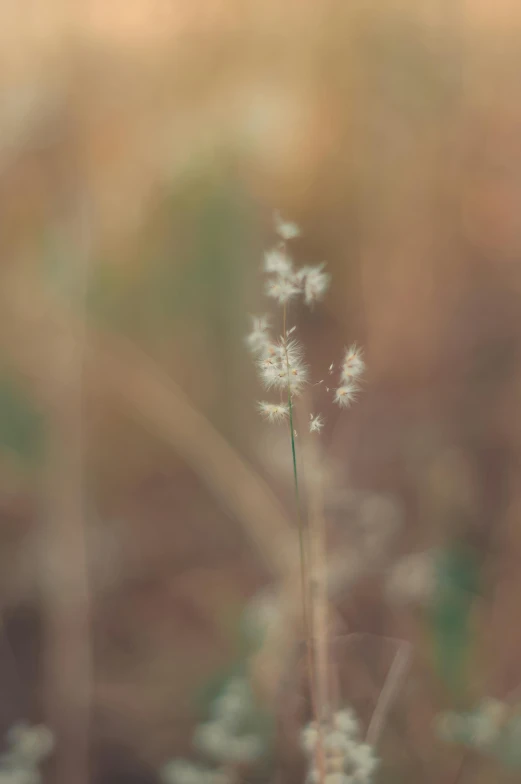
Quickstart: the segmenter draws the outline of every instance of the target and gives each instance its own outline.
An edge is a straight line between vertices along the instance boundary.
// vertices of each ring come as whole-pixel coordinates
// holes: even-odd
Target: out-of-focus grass
[[[370,375],[358,410],[331,435],[340,481],[396,493],[407,509],[403,549],[442,544],[448,551],[460,537],[477,555],[485,587],[468,607],[470,564],[454,562],[443,604],[432,610],[430,635],[414,613],[394,618],[375,596],[377,583],[340,599],[339,611],[356,627],[405,629],[419,650],[412,714],[422,719],[406,729],[427,761],[435,743],[428,725],[440,698],[433,649],[443,674],[459,687],[468,672],[462,652],[475,632],[484,653],[486,675],[471,670],[471,692],[481,676],[483,689],[503,695],[518,684],[519,635],[516,631],[519,535],[516,473],[520,440],[518,409],[520,146],[516,51],[521,33],[515,8],[506,27],[504,5],[444,3],[429,4],[255,3],[202,4],[195,12],[175,3],[164,17],[155,6],[102,9],[93,3],[67,10],[49,3],[39,19],[5,9],[0,140],[0,205],[2,209],[0,457],[18,468],[2,482],[0,538],[30,559],[31,589],[15,557],[1,605],[11,614],[40,601],[38,543],[43,507],[49,415],[42,380],[68,322],[60,311],[74,286],[76,204],[84,198],[90,206],[86,352],[101,345],[103,362],[85,365],[85,504],[116,539],[111,581],[93,588],[92,628],[95,641],[94,716],[104,717],[94,741],[123,740],[152,765],[188,742],[202,684],[244,652],[228,628],[239,606],[269,578],[255,545],[272,535],[248,536],[232,475],[225,486],[212,479],[203,438],[188,458],[170,430],[177,411],[175,397],[156,396],[161,379],[172,379],[211,426],[261,475],[254,383],[242,342],[248,312],[263,310],[257,275],[263,248],[273,241],[269,220],[274,206],[304,226],[295,250],[303,263],[326,259],[336,285],[323,310],[303,319],[302,328],[319,363],[326,345],[339,345],[354,329],[366,345]],[[429,485],[429,466],[454,446],[464,455],[452,479]],[[143,350],[160,373],[151,380],[132,352],[122,358],[120,337]],[[130,385],[129,395],[115,395],[109,372],[113,367]],[[283,508],[289,495],[282,476],[274,483]],[[139,374],[147,413],[136,415]],[[6,723],[17,715],[16,697],[5,710]],[[217,452],[218,469],[226,473],[226,460]],[[37,647],[37,631],[23,643]],[[43,710],[35,691],[33,713]],[[215,577],[195,579],[201,568]],[[12,526],[21,508],[24,524]],[[404,771],[412,759],[402,750]]]

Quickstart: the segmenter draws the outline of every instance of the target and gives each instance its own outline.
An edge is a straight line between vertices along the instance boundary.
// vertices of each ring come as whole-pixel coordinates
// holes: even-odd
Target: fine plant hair
[[[330,389],[321,381],[311,385],[309,368],[304,359],[304,349],[297,336],[297,325],[289,325],[292,304],[301,299],[312,309],[325,295],[331,280],[324,263],[296,268],[288,244],[301,234],[297,224],[284,221],[277,212],[275,218],[276,245],[265,253],[263,270],[267,278],[264,292],[279,306],[278,321],[268,314],[252,317],[252,328],[246,339],[265,389],[275,394],[276,401],[260,401],[257,408],[262,417],[274,424],[286,423],[288,430],[288,447],[291,453],[295,506],[298,529],[302,614],[307,656],[307,673],[312,710],[317,729],[317,743],[312,747],[318,781],[323,782],[326,776],[324,749],[325,731],[324,722],[331,720],[329,713],[327,642],[327,595],[324,504],[320,483],[308,481],[307,516],[304,512],[300,478],[301,450],[297,456],[297,436],[301,434],[309,453],[317,449],[314,440],[319,437],[325,423],[323,415],[314,411],[311,407],[313,386],[325,390],[339,408],[348,408],[356,398],[359,388],[359,381],[365,367],[362,350],[354,344],[347,348],[337,369],[334,362],[327,369],[329,374],[338,373],[339,382],[335,389]],[[280,336],[275,338],[277,328],[282,330]]]

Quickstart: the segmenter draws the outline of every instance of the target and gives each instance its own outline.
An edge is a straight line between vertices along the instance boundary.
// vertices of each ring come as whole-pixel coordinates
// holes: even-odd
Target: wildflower
[[[279,347],[280,356],[291,366],[298,365],[302,363],[304,352],[302,345],[295,339],[287,341],[280,340]]]
[[[274,363],[281,360],[284,355],[280,345],[270,340],[268,340],[264,345],[261,352],[262,358],[267,365],[269,361],[274,365]]]
[[[252,316],[252,329],[246,339],[247,344],[252,352],[253,353],[259,353],[264,350],[269,341],[269,335],[268,333],[269,327],[267,314],[262,316]]]
[[[306,305],[311,305],[322,298],[328,288],[330,280],[330,275],[322,271],[325,265],[324,263],[315,267],[303,267],[297,274],[303,288],[304,297]]]
[[[358,378],[363,372],[365,368],[365,364],[362,355],[362,350],[357,347],[355,343],[346,350],[345,355],[342,365],[341,376],[342,381],[348,384],[354,379]]]
[[[281,365],[274,365],[267,367],[261,368],[261,377],[267,389],[273,388],[290,392],[291,396],[296,396],[300,394],[304,385],[307,381],[308,377],[308,370],[306,366],[300,364],[298,365],[285,367]],[[260,408],[261,413],[267,416],[268,414],[263,405]]]
[[[258,364],[260,375],[266,389],[277,388],[281,388],[286,385],[287,373],[281,368],[280,364],[268,359],[259,362]]]
[[[274,248],[264,254],[264,270],[269,274],[274,274],[284,278],[290,277],[293,273],[293,267],[292,260],[283,248]]]
[[[275,228],[278,235],[285,240],[290,240],[300,235],[301,233],[300,229],[296,223],[283,221],[283,220],[279,212],[275,212],[274,217]]]
[[[341,407],[347,407],[356,399],[356,395],[358,388],[356,385],[351,383],[352,384],[346,384],[340,387],[336,390],[334,399],[337,404]]]
[[[259,402],[258,407],[261,414],[269,421],[274,423],[279,422],[288,417],[289,413],[288,405],[283,403],[277,404],[273,404],[265,402]]]
[[[267,389],[274,388],[289,391],[293,396],[300,393],[309,376],[308,368],[302,361],[302,348],[299,342],[295,340],[284,341],[281,337],[278,343],[268,345],[266,352],[266,356],[257,363],[262,380]]]
[[[324,425],[324,420],[319,413],[315,418],[311,413],[310,418],[310,424],[309,429],[311,433],[315,432],[319,433],[322,429]]]
[[[293,299],[300,293],[299,289],[290,279],[279,276],[268,281],[266,285],[266,292],[267,296],[274,298],[282,305],[286,304]]]

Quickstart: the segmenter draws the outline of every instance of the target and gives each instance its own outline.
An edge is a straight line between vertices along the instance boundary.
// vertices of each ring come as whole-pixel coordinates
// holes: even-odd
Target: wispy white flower
[[[350,384],[346,384],[336,389],[334,399],[337,404],[341,407],[347,407],[356,399],[356,395],[358,391],[358,387],[352,383]]]
[[[252,329],[246,338],[246,341],[252,353],[259,353],[264,352],[269,341],[269,324],[267,315],[261,316],[252,316]]]
[[[290,366],[287,376],[287,385],[292,396],[300,394],[304,385],[308,382],[309,374],[309,370],[307,366],[301,363]]]
[[[291,279],[278,276],[278,277],[268,280],[266,287],[266,295],[277,300],[278,303],[282,305],[286,304],[300,294],[300,289],[293,283]]]
[[[293,273],[293,264],[291,259],[284,248],[274,248],[264,254],[264,271],[269,274],[274,274],[284,278],[290,277]]]
[[[296,223],[284,221],[277,210],[274,214],[274,221],[277,234],[284,240],[290,240],[300,235],[301,233],[300,229]]]
[[[362,374],[365,368],[365,363],[362,356],[363,352],[356,344],[354,344],[347,349],[346,350],[341,371],[341,380],[348,383],[357,378]]]
[[[324,420],[320,414],[314,417],[311,413],[310,418],[310,422],[309,429],[311,433],[315,432],[319,433],[322,429],[324,425]]]
[[[280,355],[284,361],[287,360],[290,366],[301,364],[304,354],[304,350],[302,344],[295,339],[285,341],[281,340],[278,345],[279,347]]]
[[[323,271],[325,264],[321,264],[314,267],[304,267],[298,272],[303,289],[304,297],[306,305],[311,305],[320,300],[326,292],[330,282],[330,275]]]
[[[259,361],[258,366],[260,377],[266,389],[281,388],[285,385],[285,379],[287,387],[287,372],[281,367],[280,363],[267,359]]]
[[[301,393],[304,386],[308,379],[309,373],[307,366],[300,364],[291,365],[288,367],[280,365],[263,368],[261,371],[261,377],[267,389],[273,388],[285,391],[289,390],[291,395],[295,396]]]
[[[282,403],[278,404],[274,404],[266,402],[259,402],[258,407],[261,414],[270,422],[279,422],[288,417],[289,413],[288,405]]]
[[[271,341],[273,340],[268,340],[264,345],[260,353],[262,358],[260,361],[267,364],[272,363],[272,364],[281,361],[284,355],[282,347],[281,341],[277,342]]]
[[[295,395],[302,391],[303,385],[307,382],[309,375],[309,370],[302,360],[303,351],[300,343],[294,339],[285,341],[281,338],[276,344],[268,344],[265,357],[257,362],[261,378],[267,389],[274,388],[287,391],[289,386],[290,394]]]

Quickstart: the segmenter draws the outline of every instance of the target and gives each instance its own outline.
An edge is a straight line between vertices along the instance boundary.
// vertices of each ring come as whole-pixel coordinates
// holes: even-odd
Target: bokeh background
[[[245,774],[245,780],[297,782],[305,775],[284,712],[301,687],[285,683],[301,638],[298,623],[276,598],[291,575],[297,554],[288,444],[256,416],[255,403],[261,393],[244,341],[249,314],[266,311],[261,271],[263,251],[274,243],[273,210],[298,223],[303,233],[291,245],[298,264],[327,261],[333,284],[322,306],[293,313],[318,379],[354,339],[364,346],[368,369],[360,401],[345,414],[324,408],[327,423],[320,442],[328,473],[328,533],[336,571],[332,601],[346,683],[355,683],[364,721],[383,682],[381,672],[360,674],[374,649],[385,672],[389,637],[411,641],[413,658],[382,737],[380,782],[518,781],[519,770],[470,754],[437,739],[432,723],[439,711],[471,705],[486,695],[504,701],[521,683],[521,528],[519,520],[521,277],[521,8],[512,0],[323,0],[198,0],[25,1],[0,7],[1,64],[0,135],[0,608],[0,731],[23,719],[52,726],[58,744],[44,776],[55,782],[156,782],[165,760],[192,754],[191,739],[212,695],[231,671],[247,670],[259,701],[278,727],[270,770]],[[400,526],[369,569],[353,578],[353,529],[364,516],[399,519]],[[426,566],[414,584],[411,566],[389,599],[388,576],[402,555],[441,552],[448,571],[442,598],[425,606]],[[243,633],[245,610],[269,590],[273,612],[290,616],[254,654]]]

